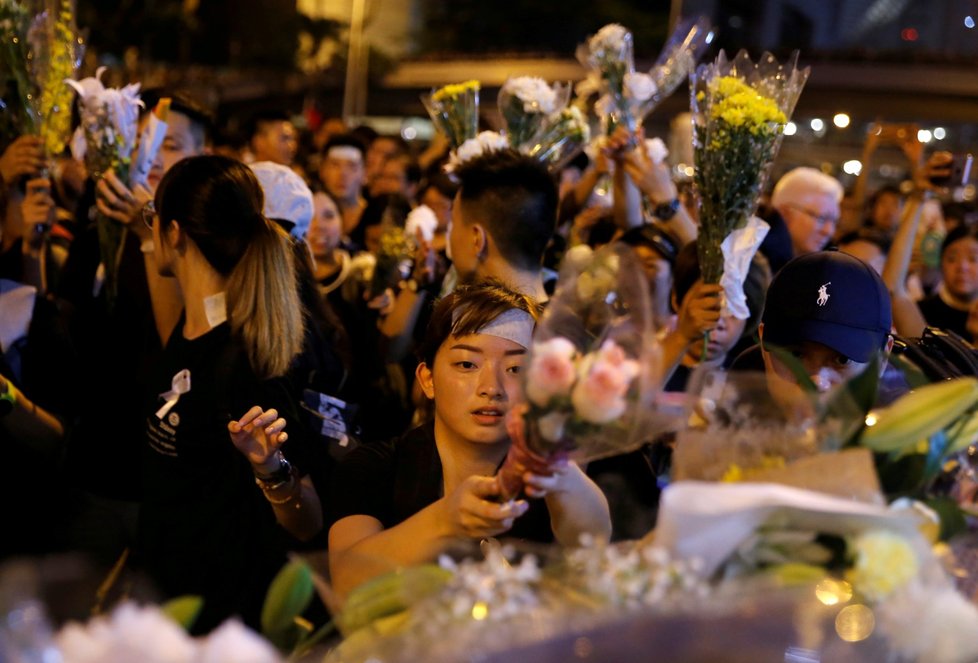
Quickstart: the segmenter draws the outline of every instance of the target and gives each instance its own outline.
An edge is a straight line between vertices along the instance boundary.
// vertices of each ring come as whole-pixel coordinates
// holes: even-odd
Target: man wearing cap
[[[825,391],[861,373],[877,353],[882,353],[881,372],[885,366],[887,356],[893,345],[891,304],[886,286],[873,268],[854,257],[835,251],[821,251],[794,258],[776,275],[768,291],[759,331],[764,367],[769,376],[796,383],[791,370],[771,352],[772,346],[784,348],[797,358],[820,391]]]

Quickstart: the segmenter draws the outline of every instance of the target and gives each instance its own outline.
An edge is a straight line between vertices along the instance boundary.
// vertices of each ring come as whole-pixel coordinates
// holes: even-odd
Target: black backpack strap
[[[956,367],[961,375],[978,376],[978,352],[959,336],[952,331],[929,327],[924,330],[920,341],[929,348],[933,348],[941,354],[945,359]]]

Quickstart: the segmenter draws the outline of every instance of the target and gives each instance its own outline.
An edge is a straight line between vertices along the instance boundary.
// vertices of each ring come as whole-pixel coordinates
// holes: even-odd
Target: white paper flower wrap
[[[426,205],[419,205],[408,214],[405,224],[405,231],[409,238],[415,238],[419,230],[424,241],[430,242],[434,239],[434,235],[439,223],[437,217],[432,209]]]
[[[739,320],[745,320],[751,317],[743,287],[754,256],[770,229],[768,224],[756,216],[752,216],[745,227],[731,232],[721,243],[721,249],[724,259],[724,270],[719,283],[724,289],[725,308],[728,313]]]

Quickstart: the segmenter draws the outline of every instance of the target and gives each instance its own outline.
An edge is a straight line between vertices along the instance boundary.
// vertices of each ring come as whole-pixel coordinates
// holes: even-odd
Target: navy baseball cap
[[[801,256],[790,261],[777,273],[768,290],[762,317],[764,342],[782,346],[790,346],[803,341],[818,342],[858,362],[868,362],[874,353],[882,349],[891,331],[892,317],[890,297],[885,284],[873,268],[856,258],[836,251],[822,251]]]

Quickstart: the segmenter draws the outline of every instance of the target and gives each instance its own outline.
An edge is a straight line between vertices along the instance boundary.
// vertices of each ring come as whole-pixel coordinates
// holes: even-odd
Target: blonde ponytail
[[[275,223],[265,219],[264,226],[252,238],[240,260],[229,276],[227,287],[227,310],[232,333],[242,340],[253,370],[261,379],[284,375],[295,357],[301,352],[304,336],[304,318],[297,288],[297,277],[288,235]]]

